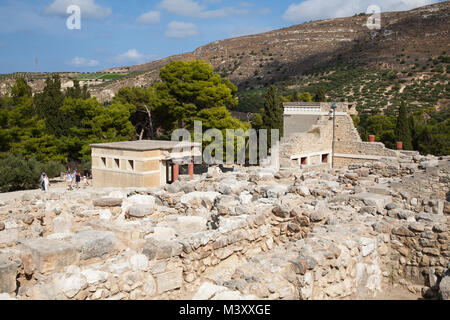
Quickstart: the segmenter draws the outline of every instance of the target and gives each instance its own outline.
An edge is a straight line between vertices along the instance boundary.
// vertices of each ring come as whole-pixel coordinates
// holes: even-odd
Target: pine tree
[[[408,119],[408,115],[406,105],[403,101],[399,108],[399,112],[397,120],[397,123],[395,131],[395,135],[397,139],[397,141],[402,142],[403,142],[403,149],[408,150],[412,150],[412,141],[411,134],[410,123]]]
[[[77,99],[81,98],[81,94],[82,94],[80,85],[79,80],[75,80],[73,81],[74,85],[72,88],[67,88],[66,91],[66,97]]]

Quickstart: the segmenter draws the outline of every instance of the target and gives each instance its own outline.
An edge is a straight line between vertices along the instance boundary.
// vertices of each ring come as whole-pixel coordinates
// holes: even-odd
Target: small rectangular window
[[[107,158],[103,157],[101,159],[103,167],[106,167],[106,159]]]
[[[134,171],[134,160],[128,160],[128,166],[129,170]]]
[[[120,169],[120,160],[118,159],[114,159],[115,164],[117,169]]]
[[[307,165],[307,157],[302,157],[301,160],[301,165]]]
[[[322,155],[322,163],[328,163],[329,161],[329,154],[326,154]]]

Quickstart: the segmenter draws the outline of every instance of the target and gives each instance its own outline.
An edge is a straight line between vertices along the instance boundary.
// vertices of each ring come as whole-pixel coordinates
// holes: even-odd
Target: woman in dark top
[[[79,190],[79,184],[81,181],[81,176],[79,170],[77,170],[76,175],[76,186]]]

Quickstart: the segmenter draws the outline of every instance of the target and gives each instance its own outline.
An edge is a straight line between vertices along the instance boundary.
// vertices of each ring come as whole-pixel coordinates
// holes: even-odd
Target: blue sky
[[[408,10],[417,7],[438,2],[438,0],[266,0],[60,0],[0,0],[0,73],[23,72],[35,71],[35,61],[38,60],[38,71],[43,72],[70,71],[89,72],[117,66],[132,65],[146,62],[176,54],[193,51],[198,47],[214,41],[242,35],[264,32],[312,20],[347,16],[366,11],[370,5],[378,5],[382,11]],[[70,5],[77,5],[81,10],[81,29],[69,30],[65,24],[70,15],[65,12]]]

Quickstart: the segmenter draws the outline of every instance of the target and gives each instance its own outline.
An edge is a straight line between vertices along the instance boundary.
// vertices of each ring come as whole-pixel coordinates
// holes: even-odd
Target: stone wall
[[[337,141],[335,147],[335,153],[345,154],[368,155],[387,157],[397,157],[398,155],[396,151],[389,149],[385,148],[384,144],[378,142],[374,143],[353,141]]]
[[[342,142],[346,141],[351,142],[360,142],[362,141],[357,130],[354,125],[352,118],[348,115],[344,116],[337,116],[336,119],[336,142]]]
[[[317,123],[321,116],[311,115],[284,115],[284,128],[283,132],[285,137],[289,137],[295,134],[309,131],[313,126],[317,124]]]
[[[335,160],[335,167],[340,168],[353,163],[375,162],[381,157],[399,157],[398,152],[385,148],[384,144],[380,143],[370,143],[362,141],[350,115],[338,115],[336,118],[336,127]],[[311,130],[295,134],[290,133],[290,135],[282,139],[280,150],[280,163],[282,168],[292,168],[299,167],[299,160],[290,160],[291,156],[296,155],[307,155],[311,153],[329,152],[332,148],[333,132],[333,122],[332,117],[326,116],[321,116]],[[366,158],[356,157],[351,157],[351,155],[370,156],[375,156]],[[290,118],[289,124],[292,130],[293,125]],[[296,116],[295,117],[300,118],[303,116]],[[341,154],[346,156],[339,156]]]
[[[448,159],[439,160],[415,156],[411,158],[394,158],[392,163],[376,162],[355,163],[339,170],[285,170],[275,173],[257,167],[223,174],[216,170],[211,170],[195,181],[182,181],[160,188],[109,189],[55,193],[27,193],[0,203],[0,245],[0,292],[22,299],[242,299],[340,299],[371,298],[381,294],[388,284],[405,285],[409,291],[435,298],[449,266],[448,236],[450,206],[448,201],[450,163]]]
[[[324,122],[324,125],[316,125],[309,132],[295,134],[283,139],[280,145],[280,167],[298,167],[298,160],[290,160],[291,156],[296,155],[308,154],[309,153],[331,150],[332,140],[332,122]]]

